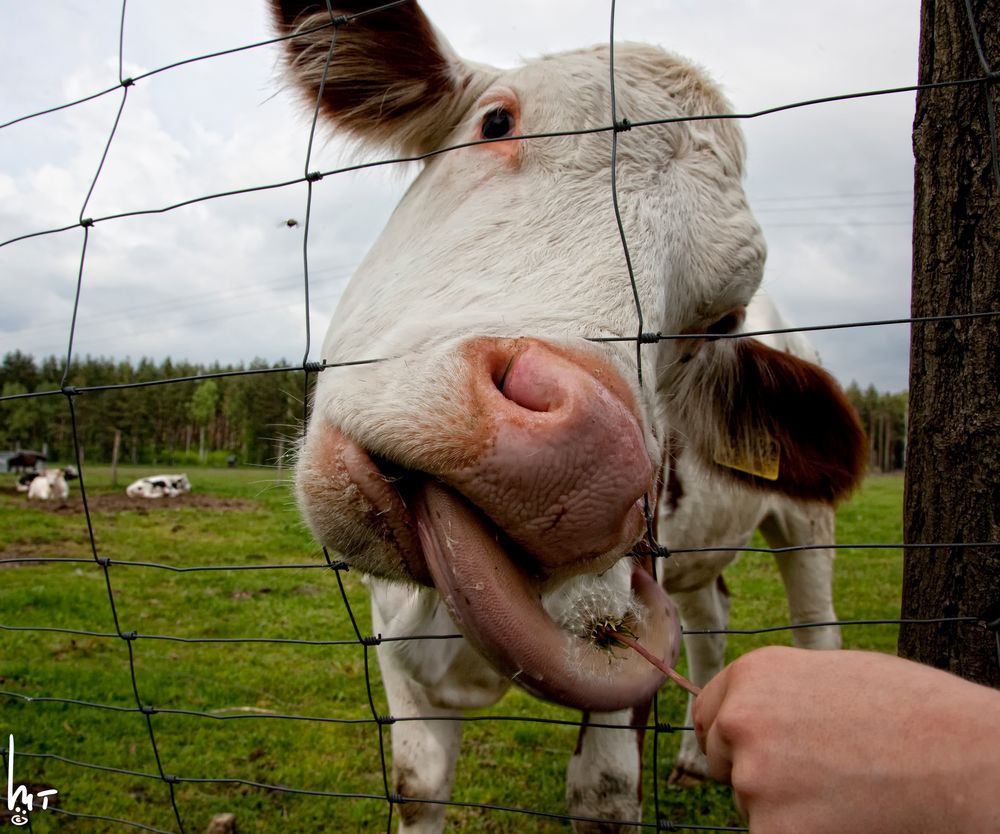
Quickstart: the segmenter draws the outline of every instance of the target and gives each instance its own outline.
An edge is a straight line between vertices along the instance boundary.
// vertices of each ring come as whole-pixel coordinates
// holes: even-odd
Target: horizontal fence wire
[[[639,822],[628,820],[612,821],[579,815],[570,815],[484,803],[407,798],[395,795],[393,801],[464,808],[557,820],[605,823],[613,822],[649,829],[670,830],[747,831],[742,827],[730,827],[670,824],[665,828],[663,823]],[[309,790],[243,779],[225,778],[170,777],[178,784],[207,785],[235,785],[293,795],[342,800],[351,799],[384,800],[383,794],[373,794]],[[93,763],[77,761],[53,754],[27,753],[18,750],[17,755],[28,759],[56,761],[70,766],[145,779],[160,780],[157,774],[115,768]],[[169,833],[162,830],[131,821],[111,817],[67,811],[52,805],[48,810],[74,818],[113,822],[141,830]],[[2,748],[0,753],[6,754],[8,749]]]
[[[618,336],[608,337],[580,336],[584,340],[596,343],[634,342],[646,344],[675,340],[738,340],[771,335],[877,327],[975,319],[990,319],[1000,317],[1000,311],[984,311],[975,313],[938,315],[812,325],[720,334],[700,333],[642,333],[637,336]],[[317,373],[324,370],[368,365],[388,361],[385,357],[331,362],[323,361],[307,362],[301,365],[213,372],[184,376],[104,385],[72,386],[56,389],[0,395],[0,402],[58,396],[76,396],[89,393],[138,389],[173,384],[254,375],[279,374],[291,372]]]
[[[63,395],[69,411],[91,558],[16,557],[0,559],[0,568],[9,565],[90,565],[101,572],[115,631],[26,626],[11,622],[0,623],[0,632],[59,634],[124,642],[130,681],[129,705],[88,701],[54,694],[35,696],[0,688],[0,698],[40,708],[46,705],[141,715],[155,768],[144,772],[78,760],[47,752],[16,750],[17,757],[144,780],[164,786],[162,799],[173,818],[174,828],[162,829],[134,821],[50,805],[48,811],[65,817],[153,832],[188,832],[178,790],[181,785],[234,785],[261,791],[342,800],[367,800],[386,803],[386,828],[392,825],[399,804],[435,801],[401,796],[392,790],[384,728],[400,722],[426,720],[467,723],[544,723],[576,728],[585,726],[653,733],[654,768],[659,735],[691,731],[692,727],[661,722],[655,711],[651,722],[623,725],[524,716],[482,715],[396,717],[379,713],[370,666],[370,649],[386,642],[460,639],[460,634],[395,636],[363,634],[342,581],[348,566],[324,552],[325,563],[242,565],[176,565],[108,558],[98,551],[73,403],[76,397],[105,391],[142,388],[225,377],[301,371],[308,391],[309,377],[323,371],[384,361],[363,356],[348,362],[310,362],[309,241],[313,188],[326,178],[358,170],[424,161],[441,154],[495,140],[460,143],[421,154],[358,163],[323,172],[311,170],[312,142],[320,110],[319,98],[314,107],[302,177],[202,195],[165,205],[89,218],[86,211],[133,86],[179,67],[266,47],[322,29],[332,30],[326,69],[334,52],[338,28],[362,16],[376,14],[408,1],[399,0],[352,15],[336,15],[310,30],[187,58],[129,77],[124,76],[122,58],[127,3],[122,1],[119,31],[118,85],[8,120],[0,129],[34,120],[119,92],[122,98],[76,223],[31,232],[0,241],[0,246],[83,229],[76,292],[62,384],[58,389],[1,396],[0,401]],[[66,383],[74,354],[74,332],[91,232],[101,225],[125,218],[163,214],[201,203],[306,185],[307,193],[303,249],[303,292],[306,328],[303,364],[284,368],[249,369],[111,385],[71,386]],[[323,648],[354,647],[362,649],[367,703],[364,716],[352,718],[270,712],[212,711],[157,707],[143,688],[135,648],[149,641],[195,644],[267,644]],[[355,635],[345,639],[295,639],[263,635],[229,637],[146,634],[120,627],[115,580],[119,568],[187,574],[200,572],[333,570]],[[175,715],[213,721],[268,722],[277,721],[373,725],[377,730],[383,791],[379,794],[323,791],[237,778],[176,775],[162,759],[153,717]],[[755,119],[795,109],[938,88],[993,84],[997,75],[984,57],[970,7],[969,19],[985,75],[932,83],[852,92],[786,103],[747,113],[710,113],[655,120],[631,120],[618,113],[615,97],[614,42],[615,0],[611,1],[609,122],[602,126],[526,134],[512,138],[522,140],[607,133],[611,134],[610,191],[636,307],[637,327],[634,335],[588,338],[598,342],[635,342],[638,380],[642,384],[643,346],[673,339],[726,339],[799,332],[915,324],[935,321],[996,319],[1000,311],[832,323],[737,334],[665,334],[644,332],[643,313],[632,269],[629,245],[618,209],[616,153],[619,133],[677,122]],[[999,543],[837,543],[785,548],[747,547],[663,548],[649,535],[654,555],[664,558],[680,553],[736,551],[776,554],[821,548],[858,551],[997,547]],[[688,629],[686,635],[752,635],[826,627],[960,623],[998,630],[995,623],[984,618],[943,617],[931,619],[862,619],[774,625],[754,628]],[[519,816],[584,821],[588,818],[533,809],[451,800],[437,804]],[[655,822],[620,821],[645,829],[670,830],[745,831],[742,827],[709,826],[666,820],[657,794]],[[1000,184],[995,120],[989,103],[993,172]],[[10,749],[2,747],[5,764],[10,765]],[[647,527],[651,531],[649,500],[646,501]],[[655,793],[660,779],[654,771],[652,782]]]
[[[620,132],[623,128],[618,124],[611,124],[590,128],[567,128],[553,131],[522,134],[501,139],[484,139],[458,143],[423,153],[357,163],[322,172],[311,172],[299,178],[203,195],[163,206],[117,213],[96,217],[81,218],[78,222],[17,236],[0,241],[0,247],[36,237],[58,234],[82,227],[87,228],[110,221],[165,213],[209,201],[286,188],[318,181],[329,177],[368,169],[426,161],[440,155],[467,148],[507,141],[522,141]],[[640,121],[628,124],[628,130],[679,123],[718,120],[749,120],[783,111],[854,99],[914,92],[930,89],[969,86],[992,82],[991,76],[980,77],[876,90],[803,101],[746,114],[732,113],[711,113]]]

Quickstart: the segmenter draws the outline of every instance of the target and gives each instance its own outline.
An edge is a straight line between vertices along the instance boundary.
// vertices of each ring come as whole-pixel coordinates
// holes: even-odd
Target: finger
[[[728,691],[729,671],[728,666],[712,679],[703,689],[700,695],[695,698],[692,710],[694,729],[698,743],[703,752],[706,752],[706,742],[710,728],[714,725],[719,711]]]
[[[709,727],[702,746],[708,762],[708,777],[723,783],[731,784],[731,779],[733,767],[733,752],[731,746],[720,731],[717,721]]]
[[[697,740],[708,761],[708,774],[711,778],[727,783],[731,781],[732,759],[733,754],[729,743],[719,730],[718,719],[729,691],[730,676],[728,666],[708,683],[694,702],[692,712],[694,727]]]

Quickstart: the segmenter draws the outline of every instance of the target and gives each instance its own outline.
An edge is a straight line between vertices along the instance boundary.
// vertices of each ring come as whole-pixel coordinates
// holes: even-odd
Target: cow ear
[[[835,380],[817,365],[749,338],[704,346],[718,349],[706,379],[685,379],[686,405],[676,398],[683,429],[709,468],[756,488],[775,491],[797,498],[835,502],[847,496],[861,481],[866,466],[867,442],[856,412]]]
[[[438,149],[488,83],[491,76],[484,68],[462,61],[432,25],[416,2],[389,5],[373,0],[332,0],[333,19],[325,2],[298,0],[272,0],[272,13],[279,35],[290,36],[284,43],[287,71],[310,106],[314,108],[321,84],[324,90],[320,106],[323,115],[358,139],[383,146],[410,157]]]

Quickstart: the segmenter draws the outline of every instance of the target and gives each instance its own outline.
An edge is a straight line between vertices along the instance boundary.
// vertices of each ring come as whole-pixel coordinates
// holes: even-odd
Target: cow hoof
[[[671,773],[668,779],[668,784],[672,786],[683,788],[692,788],[700,786],[707,780],[707,776],[678,766]]]

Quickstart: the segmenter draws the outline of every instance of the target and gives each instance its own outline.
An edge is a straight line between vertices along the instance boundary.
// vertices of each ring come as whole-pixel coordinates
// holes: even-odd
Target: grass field
[[[107,468],[87,467],[85,477],[97,554],[113,561],[107,571],[94,561],[78,483],[66,504],[31,505],[6,482],[0,484],[0,747],[15,734],[15,782],[59,789],[54,804],[83,818],[34,809],[30,831],[78,832],[143,830],[97,817],[119,818],[164,831],[179,831],[171,805],[171,791],[186,832],[203,832],[214,814],[233,812],[240,832],[384,832],[387,812],[385,793],[379,726],[371,716],[388,714],[373,650],[359,644],[334,573],[297,519],[287,486],[267,470],[188,470],[195,489],[189,501],[136,503],[123,500],[123,487],[138,471],[123,469],[114,489]],[[563,814],[563,772],[576,738],[576,727],[517,720],[530,716],[575,721],[580,716],[513,691],[483,719],[467,723],[454,800]],[[836,593],[838,613],[845,620],[897,617],[902,558],[897,550],[846,550],[838,558]],[[654,777],[662,815],[679,825],[722,826],[740,824],[727,789],[717,785],[682,790],[665,784],[680,733],[660,733],[658,766],[647,768],[646,820],[653,820]],[[895,476],[872,477],[840,512],[838,538],[844,542],[897,542],[901,540],[902,479]],[[779,624],[788,621],[777,569],[766,554],[749,553],[729,573],[735,629]],[[450,830],[466,832],[568,832],[566,821],[467,806],[449,809]],[[845,646],[894,651],[895,626],[844,626]],[[356,574],[343,573],[346,598],[363,635],[370,631],[366,594]],[[670,686],[659,695],[659,721],[682,725],[684,693]],[[787,632],[729,638],[730,657],[769,642],[790,642]],[[177,778],[171,785],[160,779],[152,738],[164,773]],[[388,728],[383,726],[385,758],[389,757]],[[175,570],[229,565],[229,570]]]

